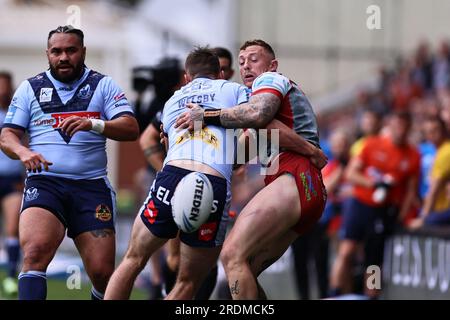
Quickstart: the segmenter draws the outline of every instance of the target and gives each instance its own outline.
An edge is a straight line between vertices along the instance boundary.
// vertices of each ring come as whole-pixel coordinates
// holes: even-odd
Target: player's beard
[[[70,83],[81,78],[82,75],[84,70],[84,62],[81,62],[77,65],[73,65],[68,63],[62,64],[55,66],[49,63],[50,71],[52,76],[57,80],[64,83]],[[63,66],[66,66],[71,68],[71,72],[62,72],[58,69]]]

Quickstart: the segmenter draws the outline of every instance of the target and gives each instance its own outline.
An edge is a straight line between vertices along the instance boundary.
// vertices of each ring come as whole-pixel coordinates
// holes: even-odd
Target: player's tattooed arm
[[[263,128],[273,119],[280,106],[280,99],[272,93],[261,93],[251,97],[248,103],[245,103],[235,107],[221,110],[220,117],[221,126],[228,128]]]
[[[264,128],[274,117],[280,106],[280,99],[275,95],[271,93],[262,93],[251,97],[249,102],[231,108],[223,109],[218,109],[205,111],[203,108],[196,104],[188,103],[186,106],[190,109],[178,117],[175,124],[175,128],[194,130],[195,124],[200,124],[198,128],[205,124],[220,125],[226,128]]]

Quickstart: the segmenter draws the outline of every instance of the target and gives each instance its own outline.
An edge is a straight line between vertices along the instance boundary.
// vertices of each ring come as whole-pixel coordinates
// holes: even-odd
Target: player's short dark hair
[[[58,33],[74,34],[78,36],[79,40],[80,40],[81,46],[84,46],[84,34],[82,30],[72,27],[74,26],[68,25],[64,25],[66,26],[59,26],[55,29],[50,31],[48,35],[48,42],[53,35],[53,34]]]
[[[185,66],[186,72],[194,77],[202,75],[216,75],[220,73],[220,65],[219,60],[217,56],[211,48],[207,47],[197,47],[190,52],[186,59]]]
[[[11,73],[7,71],[0,70],[0,78],[3,78],[9,81],[9,82],[13,82],[12,81],[13,78]]]
[[[233,61],[232,60],[232,56],[231,52],[227,49],[222,47],[214,47],[216,48],[212,49],[214,53],[219,57],[217,58],[224,58],[229,60],[230,62],[230,66],[231,66]]]
[[[263,40],[259,39],[254,39],[256,40],[249,40],[244,43],[240,48],[240,50],[245,50],[247,47],[252,46],[258,46],[262,47],[275,58],[275,53],[273,49],[268,43]]]

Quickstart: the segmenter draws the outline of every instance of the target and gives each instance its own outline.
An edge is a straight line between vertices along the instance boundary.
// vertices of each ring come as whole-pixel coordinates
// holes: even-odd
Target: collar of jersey
[[[83,76],[79,79],[71,83],[65,83],[61,82],[53,77],[51,74],[50,70],[47,70],[46,73],[47,76],[53,84],[54,84],[55,88],[66,87],[70,87],[74,89],[78,87],[86,78],[88,75],[90,71],[90,69],[86,67],[85,66]]]

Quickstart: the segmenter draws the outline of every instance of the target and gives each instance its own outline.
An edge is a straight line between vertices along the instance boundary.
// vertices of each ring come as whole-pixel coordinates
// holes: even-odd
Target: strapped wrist
[[[220,117],[221,109],[209,109],[204,111],[204,120],[203,120],[205,125],[210,125],[221,126]]]
[[[91,130],[96,132],[100,134],[102,134],[104,130],[105,126],[105,121],[104,121],[100,119],[88,119],[90,120],[92,125],[92,129]]]

